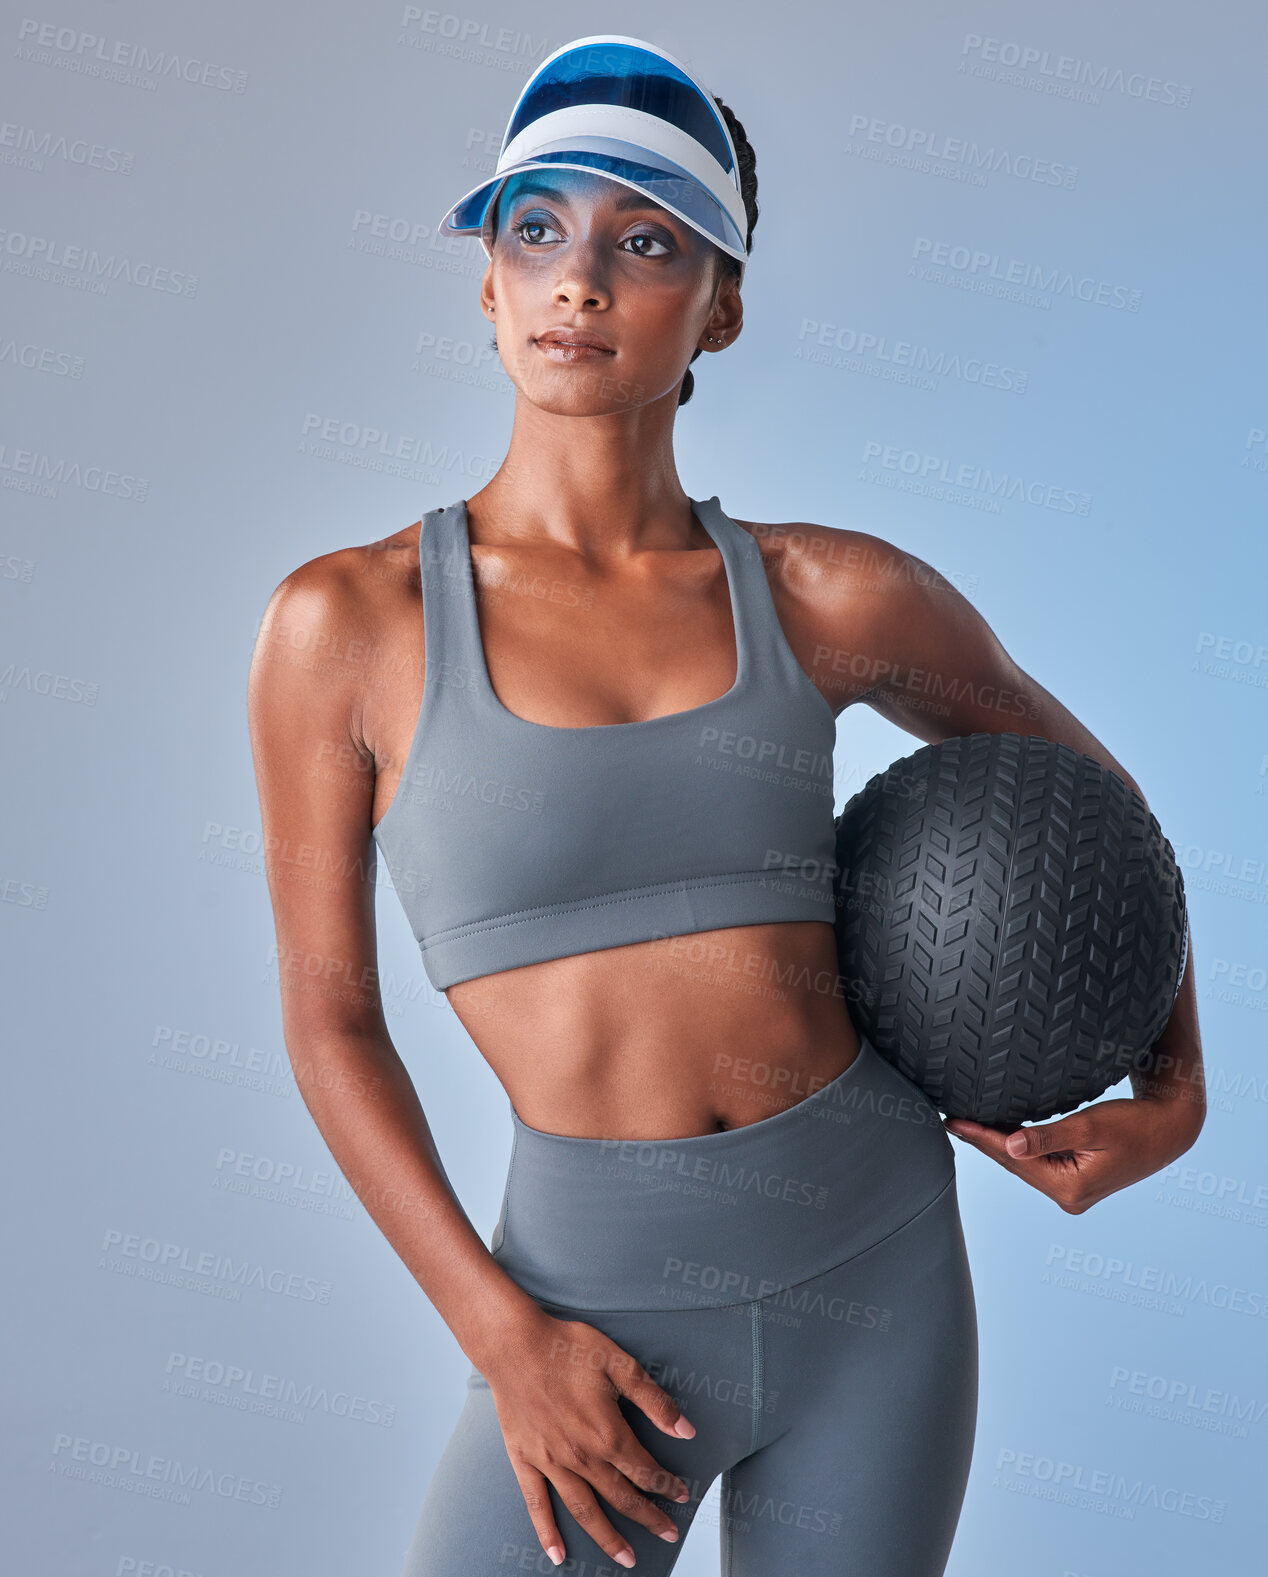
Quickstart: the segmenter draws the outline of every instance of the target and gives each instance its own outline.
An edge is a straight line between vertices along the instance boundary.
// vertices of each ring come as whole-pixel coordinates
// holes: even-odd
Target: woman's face
[[[498,195],[492,258],[481,288],[481,305],[495,328],[501,361],[519,391],[541,409],[563,415],[604,414],[646,405],[677,390],[693,352],[709,332],[733,340],[743,313],[734,274],[718,265],[722,254],[703,235],[643,194],[603,176],[575,170],[545,169],[511,176]],[[598,340],[601,348],[567,351],[542,338],[557,329],[570,329]]]

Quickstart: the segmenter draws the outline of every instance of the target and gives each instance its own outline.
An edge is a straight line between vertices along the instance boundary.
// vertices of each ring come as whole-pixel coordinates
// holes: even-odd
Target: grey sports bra
[[[798,662],[782,631],[756,541],[723,511],[716,496],[690,504],[722,553],[730,594],[738,661],[735,681],[724,695],[699,707],[631,723],[560,728],[525,720],[504,707],[491,686],[479,629],[465,499],[423,514],[419,539],[425,655],[424,688],[417,723],[396,793],[373,833],[418,944],[428,978],[436,989],[530,963],[664,937],[748,924],[818,920],[833,924],[835,846],[833,760],[836,726],[833,710]]]

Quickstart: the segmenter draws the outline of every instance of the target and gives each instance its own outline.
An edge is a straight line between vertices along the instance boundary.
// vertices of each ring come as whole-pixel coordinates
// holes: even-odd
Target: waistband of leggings
[[[955,1179],[955,1157],[940,1116],[924,1094],[863,1038],[857,1057],[841,1074],[796,1104],[758,1122],[715,1133],[663,1140],[610,1140],[557,1135],[527,1126],[512,1107],[513,1145],[500,1216],[490,1244],[497,1262],[531,1297],[567,1308],[620,1311],[714,1307],[766,1297],[851,1259],[907,1223]]]

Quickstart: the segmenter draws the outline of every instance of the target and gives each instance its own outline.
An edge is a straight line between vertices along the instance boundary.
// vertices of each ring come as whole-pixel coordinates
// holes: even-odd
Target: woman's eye
[[[538,243],[524,234],[528,230],[549,230],[554,228],[542,219],[527,218],[519,221],[511,227],[512,232],[531,246]]]
[[[655,253],[641,247],[637,249],[636,255],[643,256],[650,256],[663,255],[671,249],[658,237],[648,232],[641,232],[626,239],[636,242],[649,242],[662,249],[660,253]]]

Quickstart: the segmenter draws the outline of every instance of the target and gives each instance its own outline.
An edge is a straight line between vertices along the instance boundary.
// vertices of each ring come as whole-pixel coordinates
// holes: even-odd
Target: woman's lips
[[[595,345],[540,338],[534,341],[535,346],[552,360],[566,364],[591,359],[612,356],[614,352]]]

